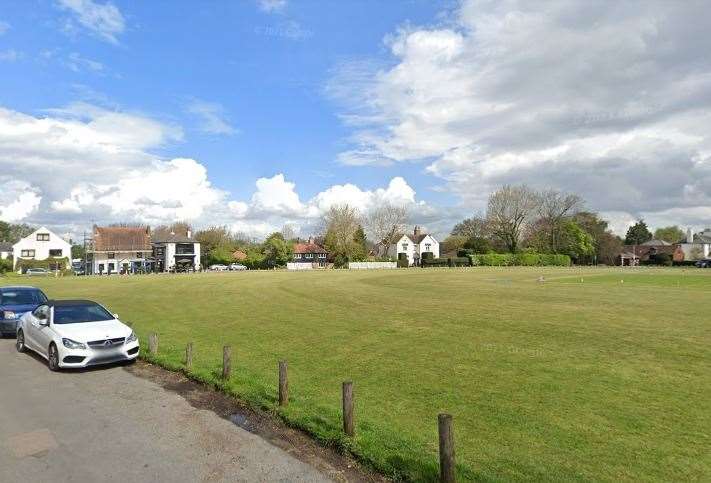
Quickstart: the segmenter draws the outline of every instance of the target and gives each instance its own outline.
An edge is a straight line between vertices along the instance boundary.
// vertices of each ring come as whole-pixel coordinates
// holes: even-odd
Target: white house
[[[190,230],[187,230],[185,234],[177,234],[173,232],[167,233],[158,233],[154,234],[153,243],[154,270],[158,272],[179,271],[195,271],[200,269],[201,246],[199,242],[193,238]]]
[[[59,236],[49,230],[45,227],[42,227],[16,243],[12,246],[13,260],[13,267],[17,268],[18,264],[23,260],[33,260],[66,259],[66,269],[70,268],[71,250],[71,245]]]
[[[151,243],[150,228],[141,226],[118,226],[104,227],[94,226],[92,239],[87,250],[87,259],[86,274],[100,274],[133,273],[152,270],[151,262],[152,248]]]
[[[696,234],[695,234],[689,229],[685,240],[681,241],[678,245],[674,257],[675,262],[684,260],[689,261],[704,259],[711,257],[711,229],[706,229]]]
[[[433,253],[433,258],[439,258],[440,253],[439,246],[439,242],[430,234],[422,233],[419,226],[414,227],[413,234],[409,235],[404,234],[389,248],[388,253],[389,256],[397,257],[399,253],[406,253],[410,265],[419,265],[423,253],[428,252]]]

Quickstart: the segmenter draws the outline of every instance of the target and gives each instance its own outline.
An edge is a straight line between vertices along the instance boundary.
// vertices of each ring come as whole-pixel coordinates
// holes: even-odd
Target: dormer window
[[[49,233],[38,233],[36,236],[36,240],[39,241],[48,241],[50,240],[50,236]]]
[[[407,251],[408,249],[408,243],[402,243],[402,247],[403,251]]]

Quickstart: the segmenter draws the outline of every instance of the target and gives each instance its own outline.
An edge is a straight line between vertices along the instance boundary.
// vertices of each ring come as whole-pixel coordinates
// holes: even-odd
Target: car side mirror
[[[119,315],[116,313],[114,313],[113,316],[115,319],[119,319]]]
[[[39,325],[45,327],[49,325],[49,322],[46,316],[44,317],[39,319]]]

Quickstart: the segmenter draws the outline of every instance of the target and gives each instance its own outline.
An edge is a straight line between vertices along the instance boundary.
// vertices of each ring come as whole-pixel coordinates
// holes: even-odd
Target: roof
[[[240,250],[236,250],[232,255],[233,259],[241,261],[246,259],[247,258],[247,254],[244,252]]]
[[[161,233],[154,236],[153,243],[196,243],[197,241],[193,238],[186,235],[177,234],[173,233]]]
[[[643,246],[668,246],[672,245],[672,244],[663,240],[656,239],[652,239],[648,241],[641,244]]]
[[[13,244],[9,242],[0,242],[0,251],[12,251]]]
[[[113,251],[128,251],[151,250],[151,242],[150,229],[147,227],[102,227],[94,226],[94,246],[92,251],[104,252]]]
[[[314,253],[329,253],[322,247],[314,243],[298,243],[294,245],[294,250],[293,250],[295,254]]]
[[[404,236],[405,236],[411,241],[415,244],[420,244],[427,236],[431,236],[431,234],[427,233],[421,233],[416,236],[413,234],[408,234],[400,233],[395,235],[395,239],[398,241]]]
[[[73,299],[68,299],[66,300],[48,300],[45,304],[53,307],[62,306],[71,306],[92,305],[97,305],[99,304],[91,300]]]

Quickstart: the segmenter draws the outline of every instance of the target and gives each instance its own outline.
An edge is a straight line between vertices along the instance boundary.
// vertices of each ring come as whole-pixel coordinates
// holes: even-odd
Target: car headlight
[[[3,314],[3,318],[9,320],[15,319],[16,317],[16,313],[11,311],[4,311]]]
[[[126,338],[125,342],[128,343],[133,342],[138,340],[137,336],[136,336],[135,332],[131,332],[131,334]]]
[[[82,343],[78,342],[72,340],[67,338],[63,338],[62,341],[64,346],[70,349],[86,349],[86,345]]]

